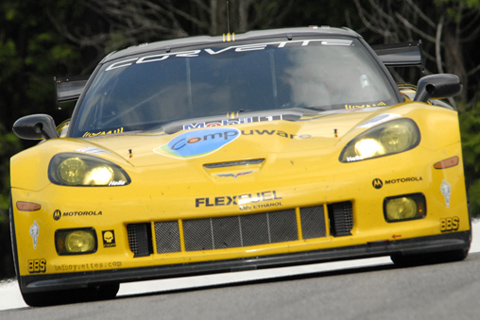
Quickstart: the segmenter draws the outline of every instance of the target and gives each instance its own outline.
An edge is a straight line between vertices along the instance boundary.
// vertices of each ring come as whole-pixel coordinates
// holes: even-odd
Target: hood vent
[[[257,165],[262,163],[266,160],[264,159],[254,159],[250,160],[244,160],[227,162],[204,164],[204,167],[208,169],[221,168],[239,166],[253,165]]]

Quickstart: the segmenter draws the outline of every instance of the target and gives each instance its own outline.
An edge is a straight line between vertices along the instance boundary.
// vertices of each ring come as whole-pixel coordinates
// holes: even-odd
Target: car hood
[[[79,148],[75,147],[74,151],[96,154],[106,158],[120,158],[135,167],[166,165],[191,160],[209,164],[222,163],[264,158],[269,156],[281,154],[295,156],[322,154],[338,151],[336,157],[346,143],[359,133],[367,128],[400,116],[401,114],[392,112],[392,108],[378,108],[358,109],[316,113],[303,114],[290,120],[282,120],[251,122],[242,123],[235,125],[215,126],[209,127],[202,125],[190,130],[181,130],[171,134],[161,131],[156,131],[106,135],[83,139],[79,139],[84,146]]]

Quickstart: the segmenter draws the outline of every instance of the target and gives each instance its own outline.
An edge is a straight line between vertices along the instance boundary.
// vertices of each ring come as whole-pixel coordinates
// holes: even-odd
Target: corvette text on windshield
[[[167,53],[127,59],[111,64],[105,71],[109,71],[130,66],[134,64],[139,64],[164,61],[170,58],[193,58],[198,57],[202,54],[207,54],[213,56],[228,52],[238,52],[257,51],[264,50],[269,47],[284,48],[288,46],[307,46],[312,43],[323,45],[348,46],[352,45],[353,41],[349,40],[335,39],[313,39],[309,40],[298,40],[263,43],[231,46],[216,51],[210,48],[193,50],[173,53]]]

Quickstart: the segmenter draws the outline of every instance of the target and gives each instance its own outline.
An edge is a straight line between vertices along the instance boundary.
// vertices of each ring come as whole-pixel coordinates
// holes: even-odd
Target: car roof
[[[234,34],[234,41],[262,40],[261,39],[277,38],[283,36],[287,40],[291,40],[296,37],[314,36],[320,36],[324,35],[333,36],[347,36],[360,38],[361,36],[352,30],[347,28],[336,28],[325,26],[318,27],[317,26],[288,28],[251,31],[241,34]],[[103,59],[102,63],[121,58],[153,51],[164,50],[169,51],[178,48],[227,42],[231,42],[225,39],[225,34],[222,36],[196,36],[155,42],[142,44],[130,47],[119,51],[113,52]]]

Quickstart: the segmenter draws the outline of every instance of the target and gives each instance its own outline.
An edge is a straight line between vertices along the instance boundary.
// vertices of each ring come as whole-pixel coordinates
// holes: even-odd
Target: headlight
[[[130,183],[130,179],[126,172],[119,166],[109,161],[96,157],[90,155],[74,153],[62,153],[53,157],[49,166],[49,178],[52,183],[60,185],[73,186],[122,186]]]
[[[385,217],[388,222],[392,222],[408,220],[419,219],[426,217],[426,203],[425,198],[423,194],[410,194],[399,196],[386,198],[384,201],[384,211]]]
[[[55,231],[55,241],[57,253],[61,255],[86,254],[95,252],[97,249],[97,243],[95,230],[92,228],[84,228],[80,229],[63,229]]]
[[[403,152],[411,149],[417,146],[420,141],[420,133],[418,128],[413,120],[405,118],[391,121],[381,124],[364,132],[348,143],[340,155],[340,162],[351,162],[369,159]]]

